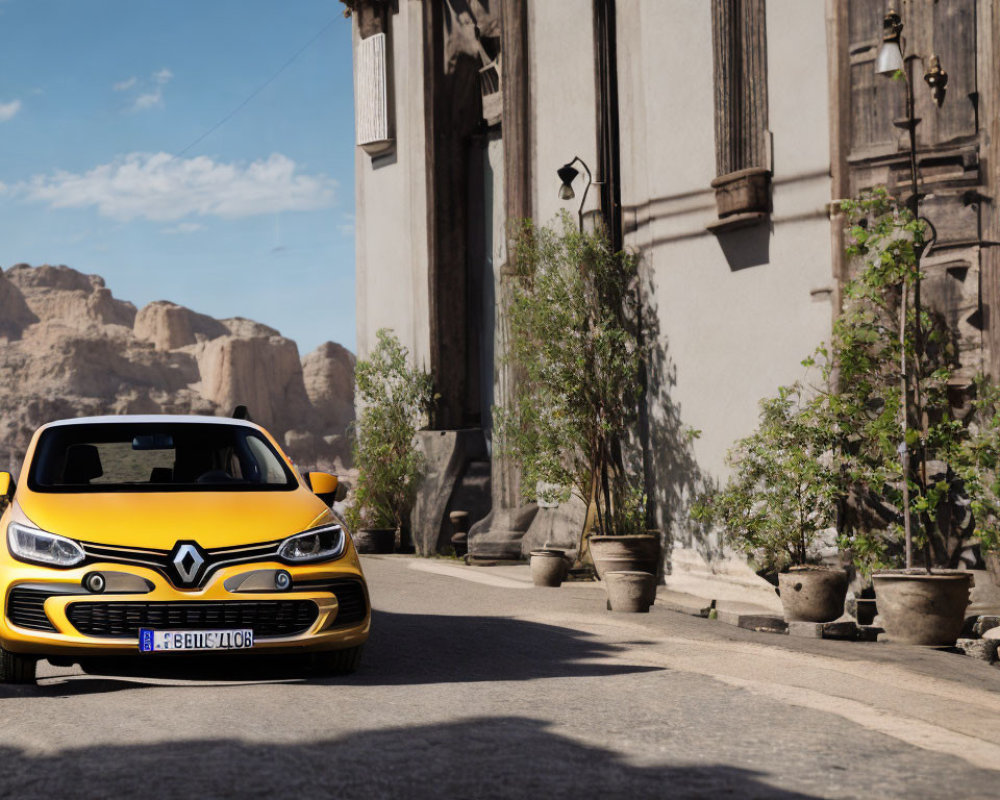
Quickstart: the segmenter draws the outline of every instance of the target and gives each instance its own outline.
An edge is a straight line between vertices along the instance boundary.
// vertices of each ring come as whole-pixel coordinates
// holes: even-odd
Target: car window
[[[253,455],[255,461],[260,464],[264,472],[263,478],[264,482],[274,482],[282,480],[283,474],[283,464],[279,463],[276,459],[270,457],[272,454],[267,444],[261,439],[255,437],[247,438],[247,444],[249,449]]]
[[[102,474],[89,480],[91,484],[109,484],[135,482],[150,480],[157,474],[156,470],[171,470],[175,457],[174,450],[134,450],[131,442],[99,442],[92,445],[97,449],[98,459],[102,467]]]
[[[255,429],[246,426],[206,423],[121,423],[58,425],[42,432],[29,469],[29,489],[41,492],[255,490],[293,489],[298,485],[292,473],[271,444]]]

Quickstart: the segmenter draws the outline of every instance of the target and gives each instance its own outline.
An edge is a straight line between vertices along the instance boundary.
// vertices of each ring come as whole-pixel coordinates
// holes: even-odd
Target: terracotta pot
[[[928,573],[922,569],[879,571],[873,575],[873,579],[879,615],[887,637],[893,642],[918,645],[939,646],[952,646],[961,632],[964,622],[972,576],[967,571],[945,570]]]
[[[658,572],[660,559],[660,541],[658,533],[621,536],[593,535],[589,537],[590,551],[598,578],[603,579],[604,573],[612,571],[639,571],[651,573],[655,576]]]
[[[833,621],[843,614],[848,582],[846,571],[842,569],[818,567],[794,567],[788,572],[778,574],[780,594],[783,610],[783,616],[786,621],[827,622]]]
[[[537,586],[558,587],[565,577],[567,568],[564,551],[552,549],[535,550],[530,553],[530,565],[533,583]]]
[[[654,602],[656,587],[655,583],[656,579],[655,574],[642,571],[607,571],[604,578],[609,610],[620,612],[645,613]]]
[[[353,537],[357,552],[364,554],[390,554],[394,552],[396,535],[396,529],[388,528],[381,529],[362,529],[354,532]]]
[[[984,561],[993,582],[996,586],[1000,587],[1000,551],[992,550],[987,550],[982,552]]]

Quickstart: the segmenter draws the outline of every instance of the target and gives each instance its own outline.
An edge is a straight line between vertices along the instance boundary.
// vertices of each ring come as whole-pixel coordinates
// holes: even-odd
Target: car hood
[[[18,492],[16,502],[26,519],[41,529],[85,542],[170,550],[178,540],[194,540],[207,549],[272,541],[306,529],[331,517],[330,511],[320,499],[303,487],[292,491],[241,492],[101,493],[66,494]]]

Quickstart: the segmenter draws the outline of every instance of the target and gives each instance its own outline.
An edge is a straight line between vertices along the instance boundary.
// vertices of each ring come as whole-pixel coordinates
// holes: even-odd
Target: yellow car
[[[0,682],[32,682],[39,657],[64,666],[97,657],[126,655],[159,660],[175,653],[310,652],[323,668],[336,674],[354,671],[369,633],[371,615],[367,585],[349,533],[329,507],[338,484],[335,476],[314,472],[301,476],[268,432],[246,419],[158,415],[93,417],[57,421],[39,428],[30,442],[19,481],[0,471],[0,598]]]

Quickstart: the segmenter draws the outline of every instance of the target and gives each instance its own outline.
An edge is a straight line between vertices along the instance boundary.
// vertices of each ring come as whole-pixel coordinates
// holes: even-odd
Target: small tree
[[[812,404],[802,399],[802,388],[797,384],[779,388],[778,396],[761,401],[760,424],[754,433],[738,442],[728,454],[727,462],[734,472],[724,489],[704,495],[693,505],[692,515],[701,522],[722,522],[726,540],[745,552],[764,571],[781,571],[790,566],[805,565],[810,559],[810,549],[818,532],[833,525],[836,489],[835,474],[830,465],[828,432],[814,415]]]
[[[995,384],[981,376],[974,381],[975,391],[969,409],[954,403],[953,383],[959,363],[953,334],[940,314],[908,302],[922,278],[918,265],[925,246],[926,224],[880,189],[843,204],[852,241],[846,253],[861,262],[856,277],[845,287],[845,308],[835,323],[831,348],[818,350],[818,359],[832,389],[818,398],[816,411],[831,432],[838,465],[842,541],[863,570],[901,565],[901,537],[908,493],[913,540],[925,568],[956,566],[965,535],[972,532],[973,514],[984,538],[995,530],[998,517],[996,468],[1000,457],[1000,441],[995,428],[998,391]],[[910,456],[910,470],[903,469],[903,450]]]
[[[409,367],[408,352],[391,330],[383,328],[378,331],[376,344],[367,357],[358,361],[355,369],[356,391],[361,407],[355,427],[354,460],[359,472],[354,503],[349,512],[349,521],[353,527],[390,528],[400,529],[407,524],[422,472],[422,458],[414,443],[415,433],[424,422],[432,401],[431,379],[427,372]]]
[[[537,485],[564,487],[562,500],[573,490],[585,504],[596,503],[598,531],[605,534],[643,533],[646,501],[641,489],[641,472],[627,465],[629,444],[640,401],[640,332],[638,322],[638,260],[633,254],[614,252],[604,234],[579,232],[567,213],[563,215],[559,230],[525,223],[517,239],[514,279],[509,313],[511,341],[508,355],[521,373],[512,407],[497,410],[502,445],[522,464],[524,495],[535,500]]]

